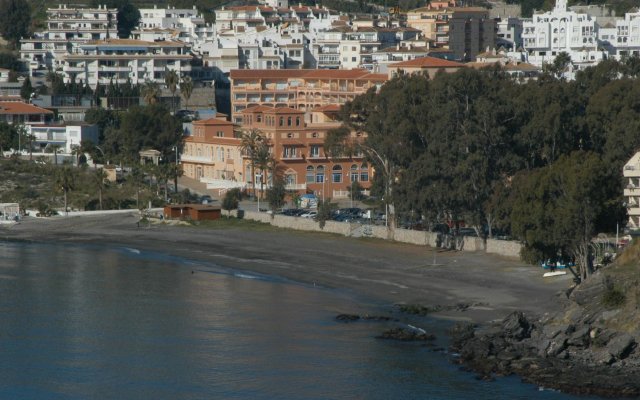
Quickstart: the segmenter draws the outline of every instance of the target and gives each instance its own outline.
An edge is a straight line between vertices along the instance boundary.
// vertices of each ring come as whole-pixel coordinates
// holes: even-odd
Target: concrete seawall
[[[279,215],[273,215],[265,213],[250,211],[245,211],[243,218],[270,224],[278,227],[304,231],[311,231],[332,233],[352,237],[368,237],[389,240],[389,231],[383,226],[327,221],[323,229],[320,228],[318,223],[312,219]],[[485,240],[474,237],[464,237],[459,247],[461,251],[470,252],[484,252],[509,257],[519,258],[522,246],[519,242],[490,239]],[[409,230],[396,228],[393,240],[397,242],[436,247],[437,233],[424,231]]]

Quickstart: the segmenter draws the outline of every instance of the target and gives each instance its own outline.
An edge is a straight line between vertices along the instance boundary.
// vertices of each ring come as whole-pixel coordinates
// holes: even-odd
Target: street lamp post
[[[174,193],[178,194],[178,147],[177,145],[173,148],[175,151],[175,161],[174,188]]]
[[[323,204],[325,201],[325,185],[326,175],[323,175],[322,184],[322,198]]]

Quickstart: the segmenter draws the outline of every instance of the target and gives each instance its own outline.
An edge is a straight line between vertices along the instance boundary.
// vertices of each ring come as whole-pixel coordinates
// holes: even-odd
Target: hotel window
[[[366,163],[364,164],[362,164],[361,169],[360,177],[360,181],[364,182],[368,182],[369,181],[368,166]]]
[[[320,157],[320,146],[318,145],[311,145],[310,148],[310,157],[312,158],[316,158]]]
[[[297,154],[296,147],[290,146],[284,146],[283,149],[283,158],[287,159],[288,158],[296,158],[296,152]]]
[[[280,117],[279,122],[279,126],[284,126],[284,117]]]
[[[287,119],[287,126],[292,126],[292,118],[290,115]]]
[[[357,182],[359,177],[358,166],[357,164],[353,164],[350,169],[351,182]]]
[[[224,137],[224,132],[222,131],[217,131],[216,134],[217,137]]]
[[[300,126],[301,119],[299,118],[301,117],[296,117],[296,126]]]
[[[262,118],[261,114],[258,114],[256,117],[256,121],[257,123],[261,123],[262,122]]]
[[[341,183],[342,181],[342,167],[339,165],[335,165],[332,169],[332,182],[335,183]]]
[[[308,166],[306,169],[306,183],[314,183],[315,179],[314,168],[313,166]]]
[[[316,169],[316,183],[323,183],[325,178],[324,172],[325,172],[324,166],[318,166]]]
[[[295,173],[285,174],[285,185],[296,185],[296,175]]]

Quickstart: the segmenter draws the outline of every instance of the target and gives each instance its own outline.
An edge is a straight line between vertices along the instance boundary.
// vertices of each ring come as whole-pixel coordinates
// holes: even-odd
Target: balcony
[[[215,164],[215,162],[213,158],[209,156],[196,156],[192,155],[182,154],[180,158],[182,162],[202,163],[211,164]]]
[[[640,187],[638,187],[626,186],[628,187],[624,189],[624,193],[622,194],[626,197],[633,196],[640,196]]]

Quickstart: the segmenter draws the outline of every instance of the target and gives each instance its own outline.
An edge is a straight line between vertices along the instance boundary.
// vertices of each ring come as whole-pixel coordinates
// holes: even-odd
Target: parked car
[[[284,209],[280,214],[287,216],[298,216],[301,214],[306,212],[306,210],[302,209],[294,208],[290,208],[288,209]]]
[[[317,211],[309,211],[299,215],[299,216],[303,218],[315,218],[317,215]]]

